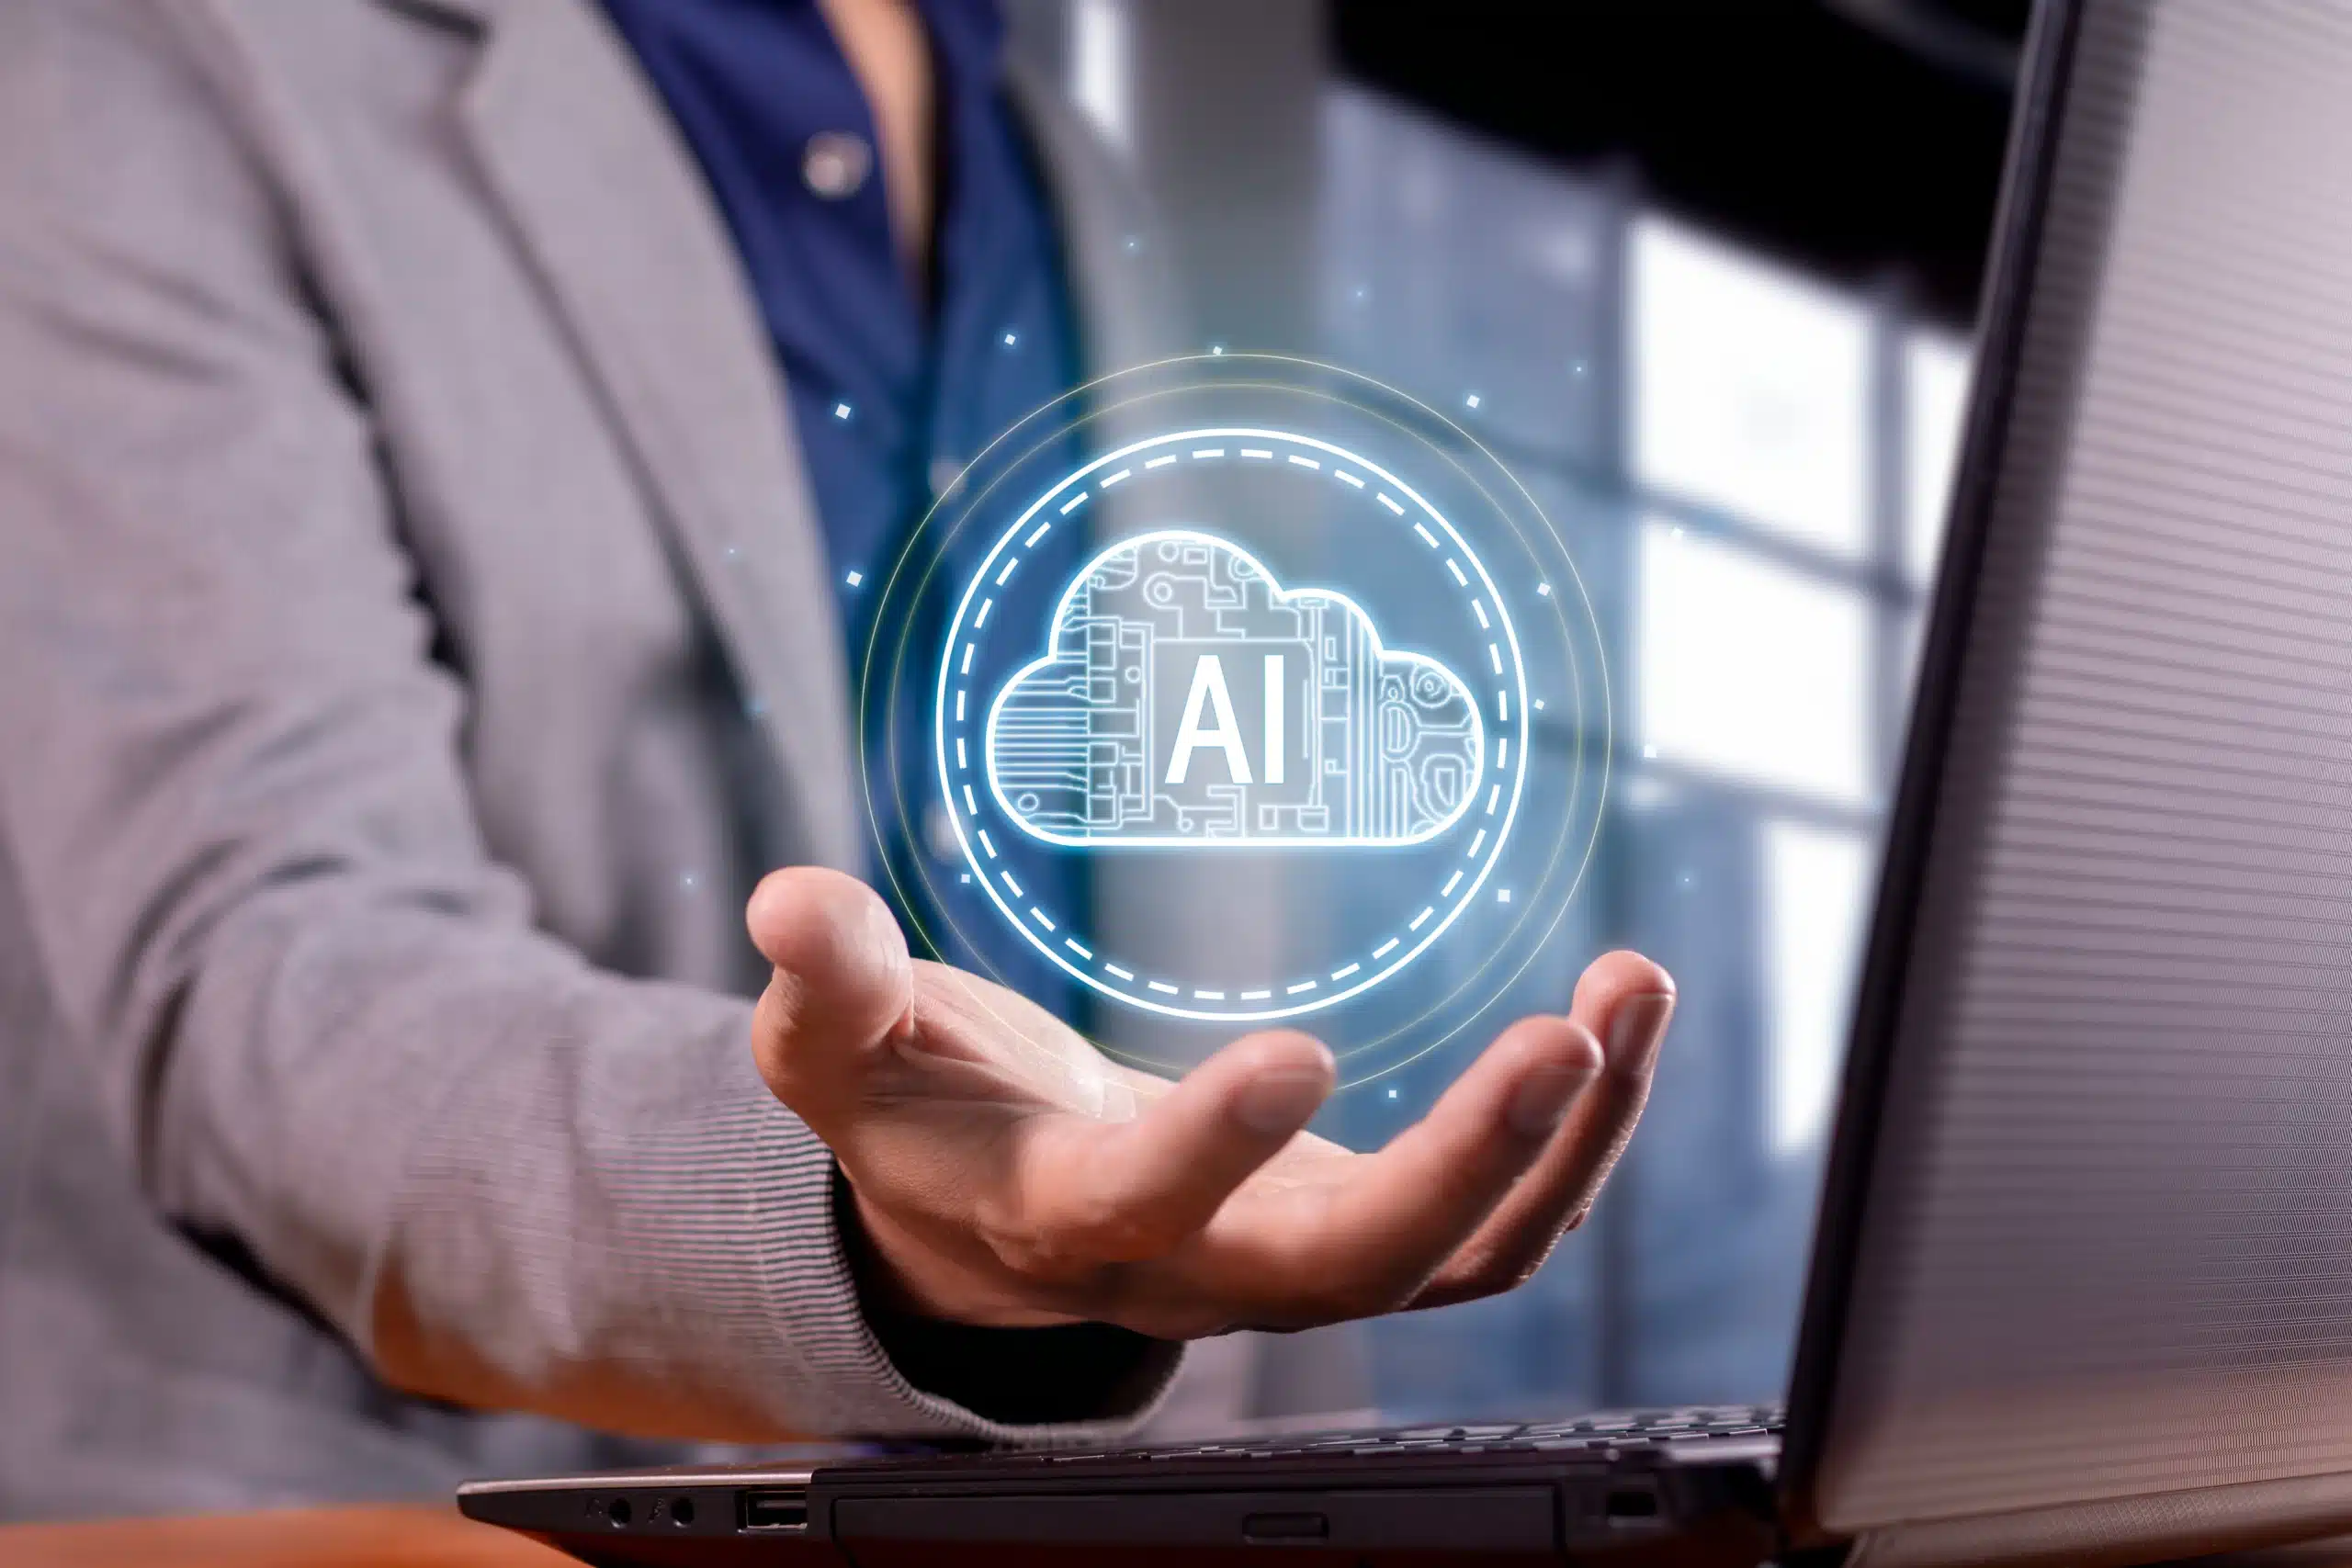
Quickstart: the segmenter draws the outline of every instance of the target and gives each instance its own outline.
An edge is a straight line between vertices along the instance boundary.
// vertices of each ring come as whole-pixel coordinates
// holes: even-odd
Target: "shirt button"
[[[805,146],[802,168],[804,181],[812,193],[830,200],[843,199],[856,193],[863,186],[872,167],[873,152],[865,139],[851,132],[823,131],[812,136]]]

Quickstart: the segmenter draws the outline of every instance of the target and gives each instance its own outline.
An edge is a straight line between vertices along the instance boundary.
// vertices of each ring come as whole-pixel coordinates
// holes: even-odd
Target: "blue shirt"
[[[933,499],[933,476],[956,473],[998,433],[1074,385],[1078,361],[1056,227],[1027,147],[1004,102],[1001,78],[1001,21],[991,0],[919,0],[933,68],[937,196],[928,302],[910,281],[890,227],[875,127],[861,88],[814,0],[605,0],[607,10],[694,151],[730,229],[790,391],[791,410],[842,601],[854,673],[864,655],[878,587]],[[1036,999],[1069,1014],[1075,992],[976,907],[957,906],[963,942],[949,932],[915,874],[925,825],[877,785],[873,801],[884,824],[879,885],[899,889],[901,920],[935,937],[937,956],[971,966],[978,959]],[[899,756],[925,769],[913,799],[928,800],[929,717],[921,702],[903,702],[898,716]],[[887,779],[884,705],[871,701],[863,718],[869,779]],[[935,611],[915,626],[908,669],[928,670],[944,625]],[[808,173],[812,140],[828,136],[863,177],[844,178],[838,156],[817,180]],[[952,887],[961,867],[933,857],[931,876]]]

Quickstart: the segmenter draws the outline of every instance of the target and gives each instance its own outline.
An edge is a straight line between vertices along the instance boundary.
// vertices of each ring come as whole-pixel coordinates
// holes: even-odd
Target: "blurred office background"
[[[2025,0],[1627,0],[1534,5],[1496,0],[1012,0],[1015,48],[1094,121],[1157,208],[1203,343],[1307,354],[1383,378],[1446,411],[1510,463],[1566,536],[1591,590],[1610,660],[1618,717],[1610,805],[1591,873],[1545,964],[1521,979],[1527,1006],[1555,1008],[1585,959],[1610,945],[1638,945],[1678,974],[1684,1004],[1643,1134],[1600,1211],[1529,1287],[1507,1298],[1346,1331],[1363,1401],[1403,1415],[1559,1411],[1563,1406],[1776,1397],[1783,1383],[1860,936],[1970,371],[1969,331],[1995,199]],[[1374,1144],[1460,1067],[1460,1052],[1435,1052],[1383,1092],[1352,1094],[1331,1115],[1349,1142]]]

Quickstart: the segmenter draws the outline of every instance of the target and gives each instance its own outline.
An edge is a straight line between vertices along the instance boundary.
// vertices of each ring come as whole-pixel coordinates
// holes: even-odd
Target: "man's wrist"
[[[918,1390],[997,1423],[1017,1426],[1065,1425],[1102,1419],[1107,1413],[1135,1409],[1163,1382],[1180,1347],[1114,1325],[1088,1322],[1041,1327],[993,1327],[956,1323],[910,1310],[889,1282],[888,1267],[875,1253],[853,1190],[836,1166],[833,1179],[833,1210],[863,1313],[872,1334],[900,1375]]]

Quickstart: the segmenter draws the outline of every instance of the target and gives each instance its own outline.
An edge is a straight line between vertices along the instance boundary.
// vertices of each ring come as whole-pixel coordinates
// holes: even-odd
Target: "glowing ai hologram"
[[[1111,449],[986,510],[988,547],[958,566],[932,690],[933,809],[961,856],[955,886],[1016,931],[1037,956],[1100,995],[1148,1013],[1198,1021],[1273,1021],[1339,1006],[1395,978],[1453,930],[1518,931],[1524,908],[1508,881],[1490,885],[1527,788],[1531,698],[1511,601],[1542,614],[1544,577],[1522,571],[1508,594],[1442,507],[1383,465],[1334,442],[1271,425],[1181,424]],[[1274,940],[1202,962],[1168,925],[1103,916],[1089,887],[1117,878],[1135,911],[1148,866],[1168,866],[1171,890],[1204,858],[1230,870],[1231,887],[1351,888]],[[1283,548],[1347,570],[1345,589],[1317,570],[1291,571]],[[1381,874],[1339,881],[1356,860],[1373,857]],[[1459,499],[1482,517],[1484,491],[1469,485]],[[1075,533],[1085,549],[1057,555]]]
[[[1120,541],[1084,564],[1057,600],[1045,654],[1014,673],[993,697],[983,738],[987,781],[997,806],[1023,833],[1056,846],[1092,848],[1361,848],[1419,845],[1452,829],[1474,801],[1485,773],[1486,728],[1471,687],[1436,658],[1385,648],[1369,614],[1352,599],[1327,589],[1285,587],[1242,547],[1194,528],[1164,528]]]

